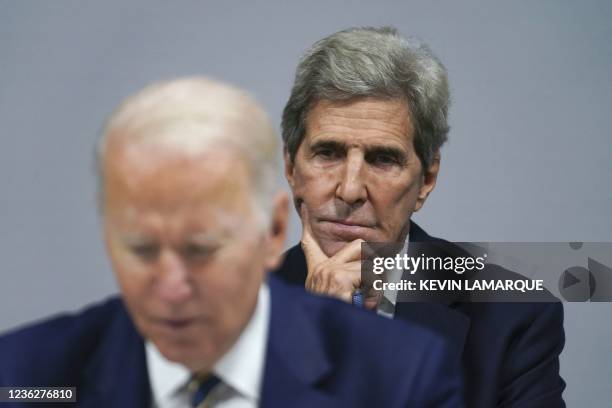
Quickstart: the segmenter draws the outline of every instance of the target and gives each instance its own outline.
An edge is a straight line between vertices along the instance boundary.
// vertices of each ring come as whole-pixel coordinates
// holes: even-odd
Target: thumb
[[[328,259],[328,258],[314,238],[310,224],[310,218],[303,202],[300,208],[302,227],[301,245],[305,255],[308,270],[311,271],[312,268],[324,261]]]

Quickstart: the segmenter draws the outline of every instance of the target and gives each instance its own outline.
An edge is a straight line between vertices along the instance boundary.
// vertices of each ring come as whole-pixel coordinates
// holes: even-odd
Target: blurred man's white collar
[[[213,372],[223,382],[211,395],[213,407],[258,407],[263,378],[270,314],[270,297],[269,288],[265,282],[260,287],[256,308],[249,322],[236,342],[228,352],[214,365]],[[169,361],[162,355],[152,343],[146,341],[146,354],[149,378],[152,391],[153,406],[159,408],[169,408],[190,407],[190,396],[186,389],[186,385],[192,377],[189,370],[180,364]]]

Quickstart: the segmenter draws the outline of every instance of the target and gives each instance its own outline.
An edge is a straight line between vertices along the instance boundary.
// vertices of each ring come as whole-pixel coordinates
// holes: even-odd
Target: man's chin
[[[323,252],[329,257],[333,256],[350,243],[358,239],[371,242],[377,242],[373,229],[367,228],[359,228],[359,231],[328,231],[327,228],[321,228],[315,236]]]
[[[158,350],[167,360],[183,365],[193,371],[198,371],[208,367],[212,367],[215,360],[215,353],[210,350],[204,351],[194,346],[188,347],[166,342],[158,342],[153,344],[155,344]]]
[[[346,241],[335,239],[324,238],[319,241],[322,250],[328,257],[332,257],[345,247],[352,241]]]

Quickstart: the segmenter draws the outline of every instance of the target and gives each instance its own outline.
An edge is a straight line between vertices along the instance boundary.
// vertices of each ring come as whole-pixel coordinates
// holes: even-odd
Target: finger
[[[352,292],[345,291],[337,296],[334,296],[337,298],[347,303],[352,303]]]
[[[305,288],[308,290],[312,290],[313,288],[313,275],[309,272],[307,270],[307,274],[305,284]]]
[[[321,270],[316,268],[308,270],[305,284],[305,288],[310,291],[317,293],[321,293],[324,289],[324,285],[325,283],[322,278],[321,274]]]
[[[309,273],[314,267],[327,260],[328,258],[314,238],[310,224],[310,218],[304,204],[302,203],[300,210],[302,225],[302,231],[301,244],[306,260]]]
[[[345,293],[351,294],[353,291],[361,286],[361,269],[360,262],[351,262],[340,265],[331,265],[324,275],[319,277],[321,280],[320,285],[315,285],[320,292],[331,296],[344,298]]]

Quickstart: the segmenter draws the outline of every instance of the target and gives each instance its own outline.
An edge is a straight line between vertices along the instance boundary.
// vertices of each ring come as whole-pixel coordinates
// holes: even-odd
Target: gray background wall
[[[450,142],[444,149],[439,185],[416,220],[432,234],[455,240],[534,241],[612,241],[612,152],[609,127],[612,92],[612,3],[604,1],[517,1],[497,2],[453,1],[413,2],[408,1],[244,2],[7,1],[0,0],[0,247],[2,282],[0,286],[0,331],[59,311],[72,310],[117,291],[103,251],[94,204],[92,144],[104,118],[123,97],[153,80],[200,72],[235,83],[256,95],[278,124],[299,55],[318,38],[348,26],[394,24],[405,34],[415,34],[427,41],[449,69],[453,95]],[[565,396],[569,406],[605,406],[612,400],[612,304],[566,304],[567,345],[562,356],[562,373],[569,384]],[[290,242],[299,240],[299,225],[294,214]]]

